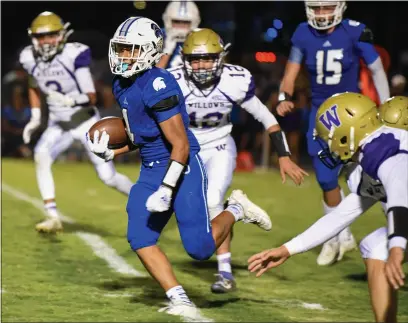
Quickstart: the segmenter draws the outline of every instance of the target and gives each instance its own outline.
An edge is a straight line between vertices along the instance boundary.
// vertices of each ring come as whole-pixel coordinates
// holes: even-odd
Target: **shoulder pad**
[[[359,41],[362,42],[373,44],[374,40],[374,37],[372,31],[367,27],[365,27],[361,34],[359,38]]]

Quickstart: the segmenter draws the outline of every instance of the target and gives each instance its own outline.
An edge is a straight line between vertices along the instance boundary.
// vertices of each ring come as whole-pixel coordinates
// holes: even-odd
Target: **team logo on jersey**
[[[332,126],[339,127],[341,124],[341,122],[338,116],[337,110],[338,106],[336,104],[329,109],[324,112],[319,118],[319,121],[329,130],[330,130]]]
[[[123,101],[123,105],[128,105],[127,97],[125,97],[125,99]]]
[[[153,82],[153,88],[157,91],[162,90],[160,89],[164,89],[166,88],[166,84],[164,83],[164,79],[161,77],[157,77]]]

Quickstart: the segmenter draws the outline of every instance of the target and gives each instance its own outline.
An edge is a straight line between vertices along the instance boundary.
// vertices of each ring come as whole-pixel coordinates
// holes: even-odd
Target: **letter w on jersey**
[[[319,118],[320,122],[329,130],[331,130],[332,126],[339,127],[341,124],[341,122],[338,116],[337,110],[338,106],[336,104],[329,109],[324,112]]]

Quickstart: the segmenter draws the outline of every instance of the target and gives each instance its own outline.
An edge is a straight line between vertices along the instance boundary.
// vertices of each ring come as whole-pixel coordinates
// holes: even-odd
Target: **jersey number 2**
[[[317,51],[316,56],[316,60],[317,78],[316,80],[317,84],[335,85],[340,83],[342,75],[342,65],[341,60],[343,57],[343,49],[334,49],[332,50],[326,50],[328,51],[321,50]],[[326,72],[330,72],[334,73],[330,76],[325,76],[324,73]]]

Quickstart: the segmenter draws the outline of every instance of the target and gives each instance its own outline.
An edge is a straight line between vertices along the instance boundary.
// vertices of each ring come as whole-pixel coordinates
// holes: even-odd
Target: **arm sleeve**
[[[302,51],[299,47],[293,46],[292,45],[288,60],[293,63],[302,64],[303,58],[304,56]]]
[[[82,93],[95,93],[95,88],[92,76],[89,67],[82,67],[75,70],[75,76]]]
[[[294,254],[305,252],[325,242],[336,235],[348,226],[373,205],[377,202],[373,199],[365,198],[361,197],[356,194],[351,193],[339,204],[335,210],[327,214],[321,218],[305,231],[288,242],[285,245],[291,255],[296,255]]]
[[[382,103],[390,97],[390,91],[387,77],[380,58],[379,56],[374,62],[369,65],[368,66],[372,74],[373,81],[380,99],[381,104]]]
[[[272,126],[278,124],[278,123],[275,117],[268,109],[259,99],[258,97],[254,96],[252,98],[246,101],[241,104],[241,107],[253,116],[256,120],[260,122],[264,125],[265,129],[267,129]]]

